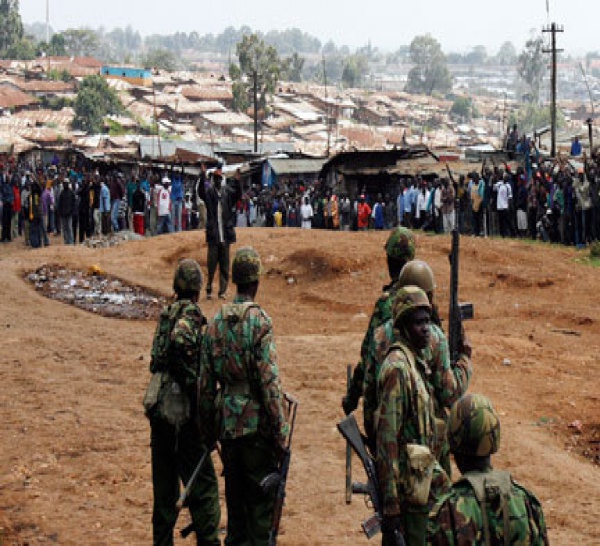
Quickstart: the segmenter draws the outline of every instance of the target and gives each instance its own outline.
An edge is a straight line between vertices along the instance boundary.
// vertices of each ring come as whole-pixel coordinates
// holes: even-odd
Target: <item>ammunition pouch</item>
[[[435,464],[435,458],[428,447],[417,444],[407,444],[406,449],[409,469],[408,482],[407,501],[412,504],[422,506],[427,505],[433,476],[433,472]]]
[[[155,415],[163,419],[175,427],[179,427],[187,422],[190,418],[191,411],[189,398],[187,394],[175,380],[166,372],[155,372],[152,377],[143,400],[143,405],[145,410],[146,416],[150,418]]]

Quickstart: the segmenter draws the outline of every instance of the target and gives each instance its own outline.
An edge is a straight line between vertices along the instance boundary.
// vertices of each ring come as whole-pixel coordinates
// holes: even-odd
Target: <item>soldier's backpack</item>
[[[144,397],[143,404],[147,417],[157,415],[175,427],[179,427],[190,419],[190,401],[188,395],[174,379],[170,372],[171,365],[169,351],[171,340],[171,332],[182,314],[183,306],[169,306],[164,308],[160,315],[152,347],[150,370],[153,374]]]

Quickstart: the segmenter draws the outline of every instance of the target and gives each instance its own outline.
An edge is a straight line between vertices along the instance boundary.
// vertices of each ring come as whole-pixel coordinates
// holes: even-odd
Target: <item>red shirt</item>
[[[368,227],[369,221],[370,216],[372,211],[370,206],[366,203],[358,203],[357,213],[358,217],[357,220],[357,224],[358,228],[364,228]]]

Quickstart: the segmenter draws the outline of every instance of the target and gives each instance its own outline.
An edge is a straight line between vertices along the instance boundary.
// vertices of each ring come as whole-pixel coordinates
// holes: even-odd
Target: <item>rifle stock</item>
[[[375,512],[361,524],[364,533],[369,539],[381,531],[383,510],[380,492],[380,488],[374,460],[368,453],[354,415],[350,414],[337,424],[338,430],[360,459],[363,465],[367,478],[367,484],[357,483],[352,483],[352,491],[357,494],[363,494],[368,495]],[[394,539],[397,546],[406,546],[404,539],[400,531],[396,530],[394,533]]]
[[[282,515],[285,500],[287,479],[291,460],[291,449],[293,432],[294,432],[298,401],[293,397],[287,393],[283,396],[288,405],[288,417],[290,425],[290,430],[286,449],[280,465],[278,476],[277,489],[271,527],[268,540],[268,546],[276,546]],[[260,485],[264,490],[268,487],[273,475],[268,475],[262,481]]]

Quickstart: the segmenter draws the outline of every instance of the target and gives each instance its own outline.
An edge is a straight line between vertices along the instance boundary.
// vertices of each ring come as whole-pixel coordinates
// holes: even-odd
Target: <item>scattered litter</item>
[[[579,337],[582,335],[581,331],[566,329],[551,329],[551,332],[556,333],[560,333],[566,335],[570,335]]]
[[[510,359],[508,358],[504,358],[503,363],[504,366],[511,366],[511,364],[512,364]]]
[[[94,236],[87,239],[82,243],[82,246],[86,246],[90,248],[107,248],[117,246],[125,242],[131,241],[142,240],[145,238],[131,231],[121,231],[114,234],[106,235]]]
[[[146,320],[156,319],[162,308],[168,301],[165,297],[138,286],[132,286],[117,278],[107,275],[97,266],[91,266],[86,272],[68,270],[61,266],[53,265],[43,265],[34,271],[25,275],[26,279],[34,285],[37,291],[49,298],[67,303],[90,312],[113,318],[139,319]]]

